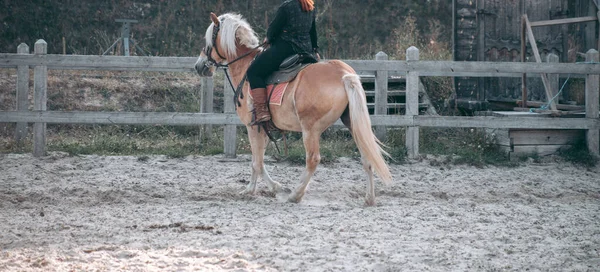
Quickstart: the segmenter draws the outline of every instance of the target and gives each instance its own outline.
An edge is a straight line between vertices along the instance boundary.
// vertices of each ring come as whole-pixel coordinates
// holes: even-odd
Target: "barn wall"
[[[527,14],[530,21],[536,21],[579,17],[595,15],[598,10],[591,0],[456,0],[454,4],[455,10],[454,55],[455,61],[521,61],[521,17],[523,13]],[[545,60],[549,53],[558,54],[561,62],[577,62],[577,52],[585,52],[589,49],[597,47],[597,22],[576,24],[537,27],[533,30],[542,59]],[[456,78],[456,87],[458,99],[469,100],[516,100],[521,99],[521,80],[517,78]],[[529,78],[527,83],[529,100],[545,101],[546,99],[541,80],[536,78]],[[529,45],[527,51],[527,61],[535,61]],[[564,97],[569,93],[565,90]]]

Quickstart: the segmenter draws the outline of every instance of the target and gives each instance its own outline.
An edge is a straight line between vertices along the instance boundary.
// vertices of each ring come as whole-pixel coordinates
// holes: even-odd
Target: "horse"
[[[373,132],[366,102],[365,93],[358,75],[352,67],[340,60],[323,60],[306,67],[289,83],[283,96],[280,106],[270,106],[273,124],[282,131],[301,132],[305,151],[305,168],[300,177],[300,185],[288,195],[287,201],[297,203],[301,201],[320,161],[320,137],[322,133],[340,119],[349,130],[360,152],[362,166],[367,175],[367,186],[365,198],[365,204],[369,206],[375,205],[374,173],[387,185],[391,184],[392,176],[384,156],[390,156],[383,148],[383,144],[377,139]],[[211,12],[211,22],[205,33],[206,44],[195,64],[195,69],[200,77],[211,77],[218,67],[227,67],[231,76],[226,74],[233,86],[238,86],[236,96],[236,112],[242,123],[246,125],[252,153],[252,170],[250,182],[240,194],[255,194],[258,177],[265,181],[270,189],[276,193],[282,189],[282,185],[270,178],[264,163],[264,157],[269,138],[264,129],[250,125],[252,118],[252,103],[249,93],[249,85],[245,78],[246,71],[256,55],[261,53],[264,48],[259,44],[257,35],[250,25],[239,13],[228,13],[218,16]]]

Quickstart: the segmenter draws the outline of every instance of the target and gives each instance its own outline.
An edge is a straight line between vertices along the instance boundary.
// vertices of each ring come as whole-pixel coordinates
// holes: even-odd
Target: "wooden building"
[[[571,23],[534,27],[533,31],[541,60],[545,61],[550,53],[556,54],[560,62],[576,62],[585,60],[580,53],[584,53],[591,49],[598,49],[598,0],[453,0],[454,19],[453,54],[455,61],[490,61],[521,62],[522,18],[526,14],[530,22],[565,19]],[[490,104],[516,101],[522,99],[523,88],[522,79],[513,77],[491,78],[462,77],[455,79],[456,99],[458,107],[471,110],[489,109]],[[528,101],[547,101],[545,90],[540,78],[528,77],[525,84]],[[568,87],[557,96],[561,103],[567,103],[571,100]],[[528,43],[525,61],[536,61],[531,47]],[[588,18],[586,22],[575,22],[583,17]],[[566,80],[565,76],[561,76],[560,85]]]

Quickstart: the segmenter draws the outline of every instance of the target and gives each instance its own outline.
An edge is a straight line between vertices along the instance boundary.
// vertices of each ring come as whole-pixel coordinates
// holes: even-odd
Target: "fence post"
[[[553,90],[552,91],[552,98],[549,99],[551,99],[556,97],[557,99],[556,104],[558,104],[558,99],[557,95],[560,90],[559,81],[559,75],[557,74],[548,74],[548,78],[549,84],[553,87],[549,89]],[[559,56],[553,53],[549,53],[547,57],[547,63],[559,63]]]
[[[600,76],[597,74],[588,74],[586,77],[585,89],[586,93],[585,95],[586,109],[586,118],[590,118],[599,119],[599,110],[600,82],[599,84]],[[600,129],[591,129],[587,131],[587,143],[588,149],[590,153],[596,156],[600,156]],[[599,52],[594,49],[590,49],[586,54],[586,62],[591,63],[599,63]]]
[[[211,77],[201,77],[200,104],[200,113],[213,113],[214,91],[214,79]],[[202,125],[200,128],[200,137],[199,137],[201,141],[207,141],[211,138],[213,125]]]
[[[236,125],[225,125],[224,130],[224,153],[225,157],[230,158],[236,158],[237,134]],[[235,113],[235,105],[233,100],[234,96],[233,94],[233,90],[226,76],[225,75],[223,84],[224,86],[223,90],[224,92],[223,96],[224,102],[224,113]]]
[[[34,69],[34,110],[39,111],[45,111],[47,108],[47,66],[37,65]],[[34,157],[40,157],[45,155],[46,143],[46,123],[35,123],[33,127],[34,143],[33,153]],[[36,55],[47,55],[47,43],[41,39],[35,42],[34,51]]]
[[[405,115],[414,117],[419,114],[418,96],[419,94],[419,73],[416,71],[407,71],[406,82],[406,110]],[[406,131],[406,145],[408,157],[412,159],[417,157],[419,154],[419,126],[409,126]],[[413,46],[407,49],[406,54],[407,62],[414,62],[419,60],[419,49]]]
[[[388,70],[376,70],[375,73],[375,87],[374,110],[374,115],[387,115],[387,107],[388,85]],[[386,132],[387,130],[385,126],[376,126],[375,131],[376,137],[381,141],[385,141],[387,134]],[[376,54],[375,60],[379,61],[383,61],[388,60],[388,55],[381,51]]]
[[[17,74],[16,97],[17,98],[16,109],[18,111],[29,111],[29,101],[28,97],[29,91],[29,65],[19,65],[17,68]],[[27,137],[28,129],[28,123],[17,123],[15,131],[15,139],[17,146],[21,147],[23,139]],[[17,49],[17,54],[29,54],[29,47],[26,43],[21,43]]]

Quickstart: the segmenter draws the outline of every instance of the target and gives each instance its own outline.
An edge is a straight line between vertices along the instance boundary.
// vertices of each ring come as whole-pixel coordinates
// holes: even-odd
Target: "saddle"
[[[300,71],[309,65],[319,61],[311,54],[296,54],[287,58],[280,64],[279,69],[269,76],[266,80],[266,85],[274,85],[282,83],[288,82],[294,79]]]

